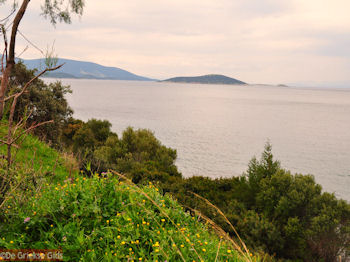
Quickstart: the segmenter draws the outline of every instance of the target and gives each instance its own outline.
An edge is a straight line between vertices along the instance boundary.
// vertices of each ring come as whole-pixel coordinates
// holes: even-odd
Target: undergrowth
[[[0,207],[0,248],[11,249],[62,249],[64,261],[260,261],[258,257],[240,248],[223,234],[219,235],[213,231],[213,225],[198,213],[194,215],[184,211],[183,207],[169,195],[163,195],[155,185],[150,182],[146,185],[139,187],[115,173],[90,174],[78,173],[75,168],[76,164],[72,157],[62,155],[31,135],[26,135],[16,151],[16,161],[9,171],[5,168],[6,164],[2,162],[2,174],[13,176],[13,180],[25,178],[7,196],[6,203]],[[5,128],[3,124],[0,128],[0,135],[5,135]],[[4,154],[5,148],[1,146],[0,153]]]
[[[211,232],[207,225],[199,222],[199,216],[192,216],[184,211],[180,205],[168,195],[162,196],[153,184],[140,188],[124,183],[112,174],[104,174],[103,178],[97,175],[90,178],[81,175],[67,179],[62,183],[45,185],[41,191],[33,196],[25,203],[17,203],[16,197],[12,197],[8,202],[5,225],[0,228],[1,235],[0,247],[11,249],[23,249],[27,248],[44,249],[62,249],[65,261],[211,261],[247,261],[234,250],[231,244]]]

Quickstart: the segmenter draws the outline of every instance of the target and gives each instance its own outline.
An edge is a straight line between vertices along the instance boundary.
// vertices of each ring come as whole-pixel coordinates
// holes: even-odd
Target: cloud
[[[327,81],[350,81],[349,45],[350,23],[348,16],[350,5],[349,0],[250,0],[176,0],[133,0],[125,1],[106,0],[102,1],[87,1],[83,16],[79,19],[75,18],[72,25],[57,25],[55,29],[40,16],[40,2],[32,1],[20,29],[35,43],[45,49],[46,45],[56,40],[56,48],[59,55],[63,57],[93,61],[106,65],[121,67],[139,74],[162,79],[178,75],[198,75],[208,73],[222,73],[250,82],[280,83],[310,81],[315,79]],[[29,58],[41,56],[32,47],[24,56]],[[23,49],[27,43],[19,37],[18,50]]]

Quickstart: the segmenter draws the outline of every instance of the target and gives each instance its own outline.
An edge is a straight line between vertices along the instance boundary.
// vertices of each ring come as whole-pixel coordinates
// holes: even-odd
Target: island
[[[248,84],[239,80],[222,75],[212,74],[209,75],[207,75],[192,77],[176,77],[164,80],[162,82],[186,83],[190,83],[209,84],[216,84],[237,85],[244,85]]]

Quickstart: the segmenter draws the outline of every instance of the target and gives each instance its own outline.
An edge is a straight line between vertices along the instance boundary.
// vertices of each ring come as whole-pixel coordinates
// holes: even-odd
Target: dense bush
[[[274,160],[271,150],[271,146],[267,145],[261,159],[252,159],[245,174],[241,177],[214,179],[203,177],[182,178],[175,165],[176,151],[162,145],[149,130],[134,130],[130,128],[126,129],[120,138],[110,130],[111,125],[106,121],[92,119],[85,123],[72,121],[68,133],[71,137],[71,145],[74,151],[82,156],[86,164],[91,164],[93,170],[105,171],[111,169],[127,174],[136,183],[144,183],[148,181],[156,181],[164,192],[170,192],[186,207],[197,209],[205,215],[213,220],[225,230],[235,236],[233,230],[215,210],[202,200],[195,198],[190,192],[196,193],[207,199],[222,210],[248,245],[256,250],[266,252],[279,258],[296,260],[315,261],[334,261],[337,256],[348,256],[350,243],[350,205],[344,201],[336,199],[334,195],[327,193],[323,193],[320,185],[316,184],[312,176],[299,174],[293,175],[288,171],[281,168],[279,162]]]
[[[72,92],[68,86],[65,86],[58,82],[47,84],[42,79],[36,79],[29,87],[26,93],[21,96],[18,101],[15,112],[15,120],[18,121],[23,118],[27,114],[31,113],[26,125],[28,126],[34,123],[39,123],[51,120],[55,123],[45,124],[33,130],[35,134],[55,146],[59,146],[63,128],[71,115],[73,113],[65,98],[65,94]],[[10,79],[10,87],[8,93],[8,97],[20,91],[22,87],[34,77],[36,72],[35,70],[27,70],[23,63],[19,62],[15,66]],[[7,103],[7,109],[9,109],[10,103]]]
[[[350,258],[350,205],[345,201],[336,199],[333,194],[323,193],[320,185],[316,184],[313,177],[309,175],[293,174],[281,168],[279,162],[274,160],[271,150],[271,146],[267,145],[261,159],[252,159],[245,174],[240,177],[213,179],[202,177],[195,177],[184,179],[175,166],[176,151],[161,144],[148,129],[134,130],[130,127],[124,131],[121,137],[111,131],[111,124],[107,121],[93,119],[86,122],[69,118],[71,112],[63,96],[70,90],[58,83],[47,85],[38,79],[18,107],[17,120],[26,109],[34,111],[31,121],[39,122],[54,119],[55,124],[36,131],[51,141],[62,141],[67,150],[72,150],[80,160],[82,168],[92,173],[112,169],[126,174],[136,183],[145,184],[149,181],[155,181],[164,193],[171,192],[185,208],[198,210],[214,221],[233,236],[236,236],[232,229],[220,215],[204,201],[195,197],[191,192],[202,196],[221,209],[247,244],[258,251],[263,251],[282,259],[334,262],[338,256]],[[12,80],[13,91],[34,75],[32,71],[26,71],[20,63]],[[112,201],[107,194],[104,198]],[[48,111],[47,115],[42,113]]]
[[[9,202],[6,211],[4,223],[0,224],[0,248],[17,249],[55,249],[59,247],[63,250],[64,261],[213,261],[248,261],[237,254],[229,242],[223,241],[195,217],[183,211],[180,205],[169,196],[163,196],[158,193],[158,189],[151,184],[140,188],[121,182],[110,174],[105,174],[104,179],[97,176],[90,178],[80,176],[69,178],[61,183],[44,186],[42,190],[29,199],[25,205],[19,205],[15,197]]]
[[[92,119],[85,123],[71,119],[64,130],[63,140],[72,148],[74,153],[79,156],[82,162],[82,167],[89,166],[92,171],[105,171],[112,169],[129,175],[135,183],[144,182],[150,180],[155,180],[165,182],[177,178],[181,178],[181,174],[178,171],[175,165],[176,156],[176,151],[161,144],[155,137],[151,131],[144,129],[135,130],[131,128],[127,128],[122,134],[121,138],[110,130],[111,124],[107,121]]]
[[[163,146],[149,130],[134,130],[130,127],[124,131],[121,138],[111,131],[108,122],[93,119],[81,125],[72,138],[73,150],[82,150],[95,167],[102,170],[113,169],[129,175],[135,183],[145,183],[145,181],[156,181],[164,192],[170,192],[186,207],[197,209],[205,215],[212,219],[226,231],[235,237],[235,232],[215,210],[202,200],[195,198],[191,192],[196,193],[207,199],[222,210],[248,245],[256,250],[266,252],[274,255],[278,258],[312,261],[334,261],[338,255],[348,256],[350,242],[350,206],[344,201],[336,199],[334,195],[327,193],[323,193],[320,185],[316,184],[313,177],[309,175],[292,174],[281,168],[279,162],[274,160],[270,144],[267,145],[260,160],[252,159],[245,174],[241,177],[223,178],[213,180],[206,177],[193,177],[184,179],[178,171],[174,163],[176,159],[176,151]]]
[[[267,145],[260,161],[254,159],[250,162],[246,175],[240,178],[220,179],[212,180],[208,178],[200,177],[184,179],[181,184],[172,187],[174,193],[183,205],[198,209],[206,215],[211,218],[233,235],[235,234],[218,215],[206,204],[201,200],[193,198],[191,191],[205,197],[222,210],[234,225],[241,236],[249,246],[262,250],[279,258],[308,261],[336,261],[338,256],[348,257],[350,250],[350,205],[342,200],[337,200],[333,194],[323,193],[320,185],[316,184],[313,177],[309,175],[292,174],[288,171],[281,169],[278,161],[274,161],[271,151],[271,146]]]

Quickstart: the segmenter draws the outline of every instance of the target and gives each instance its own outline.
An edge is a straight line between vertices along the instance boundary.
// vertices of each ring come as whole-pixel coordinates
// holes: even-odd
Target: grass
[[[138,187],[115,173],[87,175],[82,173],[72,172],[74,165],[74,160],[63,156],[34,137],[29,135],[24,138],[16,155],[16,162],[17,170],[30,167],[36,172],[44,172],[46,177],[41,183],[39,187],[31,187],[25,198],[21,197],[23,190],[14,191],[0,212],[0,248],[11,249],[62,249],[64,256],[64,261],[259,261],[260,259],[249,253],[235,250],[235,245],[225,237],[215,234],[210,223],[204,223],[200,214],[194,216],[187,212],[169,195],[163,196],[152,182],[142,187]],[[4,126],[0,126],[0,135],[4,136],[5,130]],[[0,148],[0,152],[4,154],[4,148]]]
[[[185,212],[179,204],[168,195],[162,196],[153,184],[139,188],[133,187],[121,181],[111,173],[102,178],[96,175],[90,179],[80,175],[73,179],[68,179],[63,183],[45,185],[41,191],[33,196],[24,205],[19,206],[14,196],[8,203],[6,217],[7,226],[1,228],[0,246],[9,249],[29,248],[42,249],[51,249],[62,248],[64,255],[65,261],[166,261],[246,261],[232,247],[230,243],[221,239],[210,230],[207,225],[199,222],[197,217]]]
[[[71,156],[67,154],[61,154],[44,143],[34,136],[25,134],[19,141],[19,148],[17,149],[13,147],[12,149],[15,160],[14,165],[19,165],[23,169],[31,169],[36,172],[46,175],[54,175],[50,178],[54,180],[59,180],[63,177],[70,173],[77,173],[77,163],[75,159]],[[2,121],[0,123],[0,138],[4,140],[7,134],[7,129],[6,122]],[[6,149],[5,145],[0,145],[0,155],[6,155]],[[2,164],[4,165],[4,159]]]

